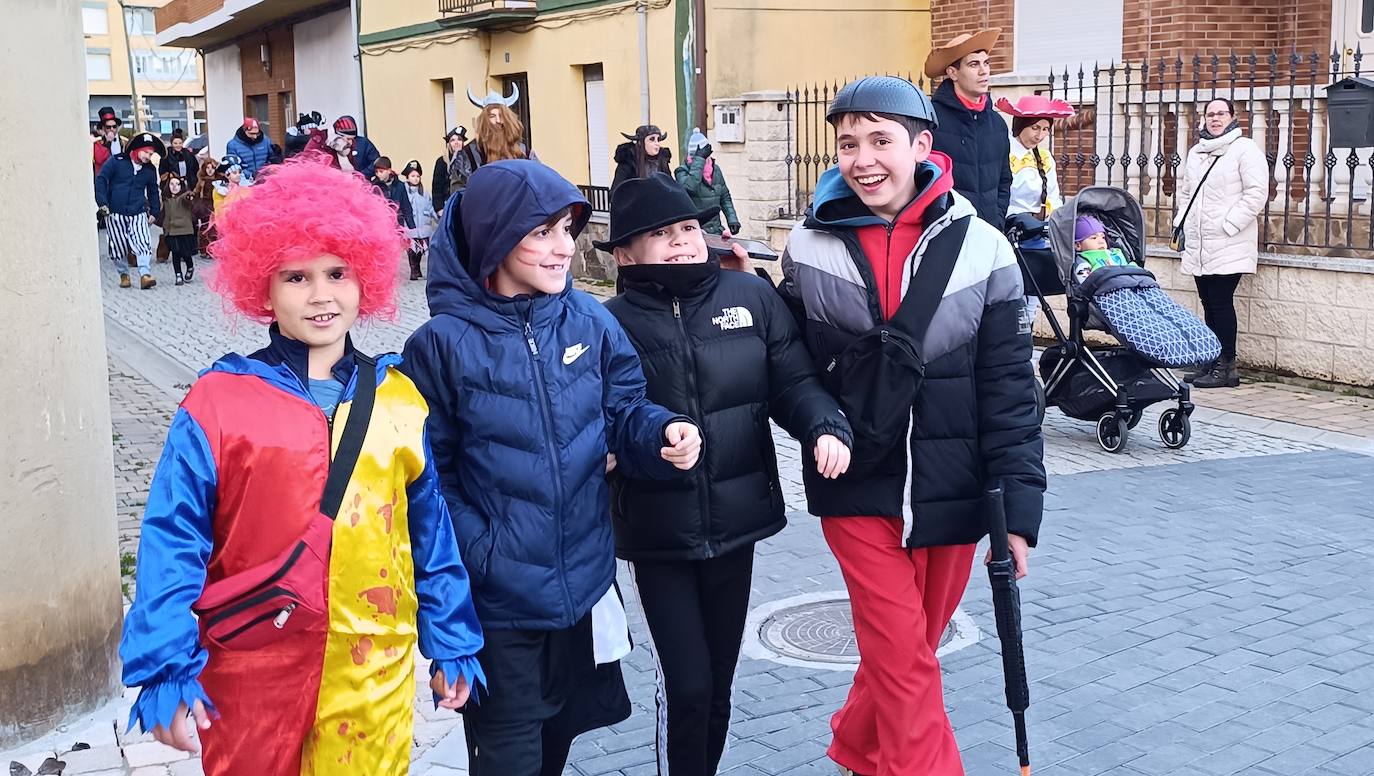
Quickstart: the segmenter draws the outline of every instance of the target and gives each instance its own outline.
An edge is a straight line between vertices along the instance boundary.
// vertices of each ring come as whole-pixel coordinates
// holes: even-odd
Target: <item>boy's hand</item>
[[[677,421],[669,424],[665,430],[665,436],[668,446],[661,449],[661,457],[680,470],[689,470],[694,467],[699,457],[701,445],[701,437],[699,429],[692,423]]]
[[[723,269],[747,272],[752,272],[753,270],[751,258],[742,244],[736,242],[731,245],[733,255],[728,257],[721,257],[721,265]],[[728,231],[726,234],[728,238]]]
[[[846,472],[850,463],[851,453],[849,448],[835,436],[827,434],[818,437],[814,450],[814,456],[817,462],[817,470],[825,479],[834,479]]]
[[[193,715],[196,729],[203,730],[211,728],[211,720],[202,702],[197,700],[189,711],[185,703],[179,704],[174,714],[170,729],[159,724],[152,732],[155,740],[168,746],[185,752],[196,753],[200,750],[197,745],[198,737],[192,733],[186,722],[187,714]]]
[[[447,683],[444,673],[441,669],[431,678],[430,687],[434,694],[439,697],[438,707],[453,710],[461,709],[467,703],[470,693],[470,689],[464,677],[458,677],[455,683],[451,685]]]
[[[608,453],[607,456],[605,473],[608,474],[612,472],[617,466],[617,459],[614,453]]]
[[[1009,548],[1016,570],[1016,579],[1024,578],[1028,573],[1028,558],[1030,550],[1027,540],[1019,535],[1015,534],[1008,534]],[[985,566],[992,561],[991,548],[985,556]]]

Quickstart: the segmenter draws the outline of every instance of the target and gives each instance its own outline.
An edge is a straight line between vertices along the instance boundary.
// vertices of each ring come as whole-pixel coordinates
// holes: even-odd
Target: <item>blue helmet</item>
[[[898,115],[928,121],[932,128],[938,126],[938,120],[929,97],[913,84],[905,79],[888,76],[869,76],[846,84],[836,95],[827,112],[827,121],[832,121],[839,115],[851,113],[882,113]]]

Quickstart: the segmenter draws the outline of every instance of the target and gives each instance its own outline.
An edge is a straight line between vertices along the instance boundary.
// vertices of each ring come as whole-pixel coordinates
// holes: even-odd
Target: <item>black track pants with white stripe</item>
[[[698,561],[634,562],[633,575],[646,616],[659,669],[657,748],[659,776],[714,776],[725,747],[731,711],[731,691],[749,605],[754,549],[752,544],[721,557]]]

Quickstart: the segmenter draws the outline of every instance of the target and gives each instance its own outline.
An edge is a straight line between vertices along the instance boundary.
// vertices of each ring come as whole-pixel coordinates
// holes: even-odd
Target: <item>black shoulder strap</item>
[[[355,351],[354,356],[356,367],[355,392],[350,410],[338,446],[331,460],[327,479],[321,501],[320,511],[331,519],[336,517],[362,448],[374,403],[376,384],[376,361],[370,357]]]
[[[920,352],[928,328],[943,297],[956,264],[971,222],[975,216],[966,216],[955,220],[932,239],[923,254],[915,275],[911,278],[907,293],[888,324],[907,335]]]

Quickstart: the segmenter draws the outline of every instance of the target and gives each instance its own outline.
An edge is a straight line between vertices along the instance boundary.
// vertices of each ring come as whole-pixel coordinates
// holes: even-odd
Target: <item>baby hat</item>
[[[1105,229],[1102,223],[1095,217],[1086,215],[1078,217],[1075,224],[1074,241],[1077,242],[1099,233],[1105,233]]]

